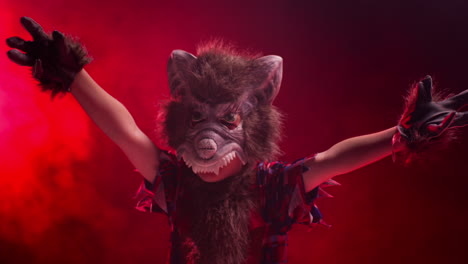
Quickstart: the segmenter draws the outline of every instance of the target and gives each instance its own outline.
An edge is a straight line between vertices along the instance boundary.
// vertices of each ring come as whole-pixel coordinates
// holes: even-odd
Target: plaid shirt
[[[266,264],[287,263],[287,233],[294,223],[312,225],[320,223],[326,225],[322,220],[322,215],[314,203],[315,198],[323,196],[330,197],[321,187],[328,185],[338,185],[335,181],[331,180],[325,183],[309,192],[305,192],[302,174],[309,169],[304,164],[305,158],[290,164],[278,162],[259,163],[256,168],[256,186],[252,187],[260,193],[260,209],[252,213],[250,229],[252,240],[246,264]],[[168,264],[183,264],[182,257],[178,251],[179,238],[176,231],[177,227],[173,224],[174,220],[177,197],[183,187],[177,184],[177,177],[183,177],[181,170],[185,173],[189,170],[182,161],[177,160],[175,156],[166,152],[162,152],[158,176],[154,184],[145,181],[138,190],[136,198],[138,201],[136,209],[147,212],[159,212],[167,215],[172,232],[171,236],[172,248]]]

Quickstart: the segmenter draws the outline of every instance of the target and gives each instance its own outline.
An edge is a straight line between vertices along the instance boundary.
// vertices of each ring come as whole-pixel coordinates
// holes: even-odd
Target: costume
[[[314,202],[317,197],[328,196],[321,188],[330,185],[338,185],[335,181],[331,180],[309,192],[305,192],[302,173],[309,169],[303,165],[304,158],[291,164],[276,162],[259,163],[254,170],[255,181],[251,187],[258,195],[260,207],[253,210],[249,229],[252,242],[247,259],[245,263],[260,263],[264,264],[283,263],[287,262],[287,233],[295,223],[310,225],[321,223],[327,225],[322,221],[322,216]],[[179,263],[185,263],[183,254],[182,245],[186,230],[182,230],[176,225],[185,219],[177,219],[177,201],[183,198],[184,186],[179,183],[183,182],[182,177],[197,177],[187,166],[173,155],[166,152],[162,155],[160,164],[161,168],[154,186],[146,181],[141,186],[136,196],[138,200],[137,209],[142,211],[163,213],[168,216],[171,229],[171,253],[168,261],[172,264]]]
[[[171,235],[172,248],[169,264],[225,264],[282,263],[286,262],[287,233],[294,223],[312,224],[321,222],[321,215],[313,201],[322,193],[321,186],[305,193],[303,174],[307,169],[303,160],[290,164],[272,162],[281,152],[278,145],[281,133],[282,115],[272,104],[279,91],[282,77],[282,58],[278,56],[261,56],[257,54],[244,54],[219,41],[200,46],[196,55],[180,50],[174,50],[169,58],[167,69],[171,98],[163,105],[159,118],[159,134],[167,146],[178,154],[160,151],[158,173],[154,182],[142,184],[137,196],[139,200],[137,208],[146,211],[166,213],[173,233]],[[85,50],[77,43],[56,30],[50,36],[32,19],[24,17],[20,21],[33,37],[34,41],[26,41],[18,37],[9,38],[6,43],[15,50],[8,51],[9,58],[17,64],[32,67],[33,76],[39,81],[44,90],[50,90],[54,94],[68,92],[76,74],[90,61]],[[407,99],[406,109],[398,125],[398,130],[393,139],[394,145],[405,144],[406,150],[401,152],[404,160],[413,159],[414,154],[435,142],[441,142],[445,145],[451,135],[445,131],[468,124],[468,112],[458,112],[468,101],[468,90],[445,100],[432,100],[432,78],[426,77],[413,88]],[[329,181],[324,184],[336,185],[335,181]]]

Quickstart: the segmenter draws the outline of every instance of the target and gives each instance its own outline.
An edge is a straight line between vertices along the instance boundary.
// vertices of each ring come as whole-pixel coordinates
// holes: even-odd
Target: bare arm
[[[441,101],[433,101],[432,80],[431,76],[427,76],[414,86],[406,100],[406,108],[399,122],[398,136],[404,140],[397,142],[392,148],[392,137],[397,131],[396,127],[372,134],[351,138],[338,143],[327,150],[304,162],[311,169],[304,174],[305,189],[309,191],[334,176],[349,172],[371,163],[391,154],[392,150],[396,152],[403,150],[407,151],[405,159],[414,154],[405,147],[405,141],[421,146],[427,143],[430,138],[442,142],[448,142],[452,139],[448,133],[442,134],[448,128],[456,128],[468,125],[468,111],[462,112],[464,106],[468,105],[468,89],[454,96]]]
[[[7,38],[7,45],[14,49],[7,51],[8,58],[19,65],[32,67],[32,73],[34,78],[40,81],[43,90],[51,91],[52,96],[70,91],[79,103],[91,118],[124,152],[134,165],[147,180],[153,182],[158,168],[159,150],[154,144],[137,126],[133,118],[125,107],[101,88],[88,74],[83,68],[90,60],[85,49],[77,42],[67,37],[62,33],[55,30],[50,34],[46,34],[43,28],[30,17],[21,17],[20,21],[24,28],[29,32],[33,39],[31,42],[18,37]]]
[[[347,139],[336,144],[326,151],[319,153],[313,158],[306,161],[305,165],[311,169],[304,174],[305,187],[308,192],[325,181],[335,176],[349,172],[384,158],[392,153],[392,137],[396,131],[396,126],[380,132]]]
[[[139,129],[130,113],[122,104],[110,95],[98,85],[84,69],[77,74],[75,79],[71,86],[71,92],[76,99],[90,117],[107,136],[120,147],[135,167],[148,181],[153,182],[158,168],[159,150],[151,140]]]

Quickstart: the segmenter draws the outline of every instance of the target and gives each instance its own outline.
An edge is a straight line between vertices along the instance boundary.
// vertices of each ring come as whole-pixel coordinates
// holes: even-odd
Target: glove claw
[[[468,124],[468,111],[466,112],[457,112],[455,117],[451,125],[451,127],[460,127],[467,126]]]
[[[67,47],[65,37],[60,31],[54,30],[56,31],[53,31],[52,35],[54,42],[55,47],[58,49],[60,54],[63,55],[67,54],[68,50],[68,45]]]
[[[7,52],[8,57],[14,62],[23,66],[32,66],[32,73],[34,78],[39,81],[43,91],[51,91],[52,97],[61,92],[65,93],[70,91],[70,86],[77,73],[91,60],[87,55],[86,49],[79,43],[67,37],[62,33],[58,31],[54,31],[51,35],[46,34],[40,24],[28,17],[21,17],[21,23],[25,29],[29,32],[34,41],[26,41],[18,37],[7,38],[7,45],[15,49]]]
[[[35,41],[39,41],[44,40],[49,38],[49,37],[44,31],[42,27],[35,21],[32,18],[28,17],[21,17],[21,23],[25,29],[29,32]]]
[[[54,30],[52,34],[52,36],[54,40],[62,41],[66,38],[65,37],[60,31]]]
[[[462,92],[441,102],[441,105],[447,108],[454,110],[458,110],[468,104],[468,89]]]
[[[418,83],[417,93],[416,104],[422,104],[427,103],[432,101],[432,80],[430,76],[427,76],[427,77]]]
[[[16,37],[11,37],[7,39],[6,38],[6,43],[9,47],[13,48],[18,49],[24,52],[30,52],[31,48],[30,45],[31,43],[22,39],[22,38],[15,36]]]
[[[419,156],[424,155],[429,149],[442,148],[454,139],[454,131],[448,128],[459,126],[468,125],[468,112],[462,113],[457,112],[453,107],[461,106],[462,102],[468,101],[468,90],[458,95],[443,101],[433,101],[432,96],[432,80],[430,76],[427,77],[414,86],[406,100],[406,108],[398,124],[398,135],[397,139],[403,138],[403,140],[394,141],[394,149],[397,143],[405,142],[405,145],[397,156],[394,154],[394,158],[398,156],[403,158],[406,163],[410,162]]]
[[[34,62],[34,58],[28,55],[23,53],[18,50],[9,50],[7,53],[8,58],[13,61],[13,62],[22,66],[33,66]]]

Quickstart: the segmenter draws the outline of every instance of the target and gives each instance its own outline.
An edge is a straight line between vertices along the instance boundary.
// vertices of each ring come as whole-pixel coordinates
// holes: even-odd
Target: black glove
[[[33,37],[33,41],[26,41],[18,37],[12,37],[7,39],[7,45],[16,50],[10,50],[6,53],[12,61],[23,66],[32,66],[33,77],[40,82],[43,91],[51,90],[52,97],[61,92],[65,93],[68,92],[76,74],[87,64],[92,60],[87,55],[86,49],[79,43],[64,35],[58,31],[53,31],[51,36],[45,33],[42,27],[32,19],[28,17],[22,17],[20,21],[23,26]]]
[[[399,132],[394,136],[394,141],[404,142],[407,146],[402,152],[406,162],[410,161],[415,158],[415,154],[419,154],[434,146],[441,145],[446,145],[453,137],[453,133],[447,133],[450,128],[459,127],[468,125],[468,112],[459,112],[464,106],[468,104],[468,89],[455,96],[438,101],[433,100],[432,78],[428,76],[413,87],[406,101],[406,108],[397,127]]]

